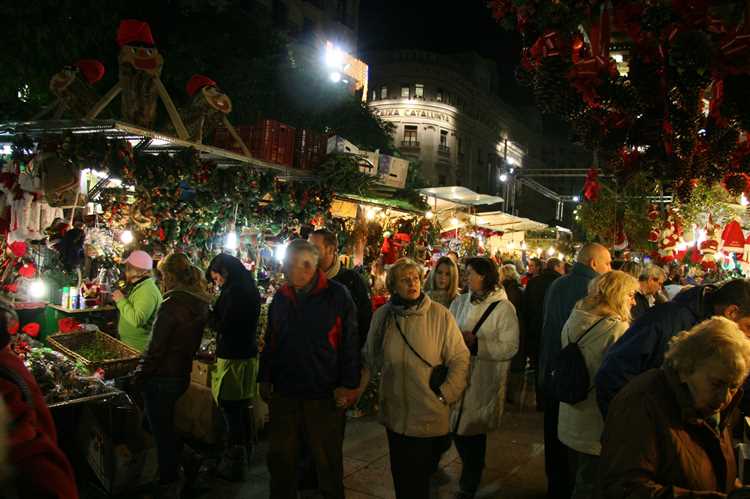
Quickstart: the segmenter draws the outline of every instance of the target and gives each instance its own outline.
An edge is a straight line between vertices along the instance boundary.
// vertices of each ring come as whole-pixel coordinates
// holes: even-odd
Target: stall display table
[[[48,304],[47,311],[50,317],[50,321],[54,323],[55,327],[53,331],[48,332],[48,335],[57,332],[57,323],[59,319],[67,317],[72,317],[83,323],[90,323],[94,324],[102,331],[106,333],[112,333],[115,331],[116,317],[117,312],[116,307],[109,305],[103,306],[89,307],[81,309],[70,309],[54,304]]]

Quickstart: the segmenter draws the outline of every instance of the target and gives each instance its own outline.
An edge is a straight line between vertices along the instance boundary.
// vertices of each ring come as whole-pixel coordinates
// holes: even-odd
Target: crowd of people
[[[512,371],[536,372],[537,409],[544,412],[545,467],[549,499],[668,497],[726,497],[740,487],[732,442],[735,408],[744,408],[741,387],[750,369],[750,281],[737,279],[721,285],[694,285],[670,299],[662,292],[668,275],[660,266],[625,262],[615,271],[609,250],[598,244],[584,244],[569,270],[560,259],[530,259],[526,273],[515,263],[478,256],[445,255],[430,268],[405,257],[388,266],[374,264],[369,286],[359,273],[341,266],[335,233],[319,230],[288,245],[283,266],[285,282],[272,297],[261,350],[257,334],[262,299],[253,276],[236,257],[220,253],[203,273],[184,254],[169,254],[156,266],[147,252],[133,251],[125,262],[129,291],[115,293],[121,339],[143,353],[132,384],[142,395],[145,420],[157,447],[160,483],[157,497],[176,498],[194,483],[202,458],[180,440],[175,427],[175,405],[189,387],[192,363],[206,325],[217,332],[216,368],[211,391],[225,423],[228,438],[215,474],[227,480],[244,481],[253,450],[248,407],[260,396],[269,406],[267,461],[271,499],[296,499],[300,488],[316,488],[326,499],[344,499],[343,446],[348,409],[357,403],[373,378],[378,380],[378,418],[385,428],[397,499],[427,499],[432,485],[448,480],[438,464],[443,454],[454,444],[463,464],[456,499],[472,499],[479,489],[487,452],[487,435],[500,427]],[[21,421],[24,432],[11,434],[9,460],[19,478],[34,473],[27,497],[77,498],[72,469],[56,446],[55,427],[33,379],[6,347],[0,353],[0,388],[10,419]],[[9,326],[17,319],[11,305],[0,303],[0,347],[7,346]],[[0,481],[5,472],[0,444]]]

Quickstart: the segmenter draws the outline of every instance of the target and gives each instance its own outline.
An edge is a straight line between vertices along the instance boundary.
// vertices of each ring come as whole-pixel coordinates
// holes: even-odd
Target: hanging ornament
[[[736,217],[725,226],[722,236],[723,245],[722,247],[723,251],[743,254],[746,240],[743,232],[739,218]]]

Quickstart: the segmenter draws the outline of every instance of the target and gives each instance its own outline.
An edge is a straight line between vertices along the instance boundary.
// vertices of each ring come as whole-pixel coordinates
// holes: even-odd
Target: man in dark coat
[[[525,329],[527,353],[533,370],[537,371],[539,362],[539,353],[544,314],[544,300],[548,289],[552,283],[562,275],[558,270],[563,264],[558,258],[549,258],[545,264],[545,268],[540,274],[529,281],[524,292],[521,307]],[[537,407],[540,411],[543,406],[543,398],[540,386],[537,386]]]
[[[568,499],[572,492],[573,482],[570,472],[567,447],[560,442],[557,436],[559,409],[559,402],[551,392],[549,383],[554,362],[561,349],[561,333],[564,325],[577,302],[587,295],[589,282],[597,275],[611,270],[611,257],[609,251],[600,244],[593,243],[584,245],[578,253],[577,260],[570,273],[554,281],[547,291],[544,303],[544,316],[541,343],[538,380],[544,392],[545,403],[544,412],[545,467],[548,480],[548,499]]]
[[[715,315],[720,315],[732,320],[750,337],[750,280],[737,279],[728,282],[718,288],[710,285],[693,287],[678,294],[672,301],[652,307],[641,317],[634,321],[628,330],[605,354],[602,365],[596,375],[595,382],[599,407],[605,418],[609,404],[616,394],[634,377],[650,369],[660,367],[670,339],[681,331],[688,330],[698,323]]]
[[[325,273],[327,278],[340,283],[348,289],[357,308],[357,318],[359,339],[362,347],[364,346],[369,329],[372,316],[372,308],[368,288],[364,280],[356,271],[344,268],[340,263],[338,249],[338,243],[336,235],[327,229],[319,229],[310,234],[308,241],[317,247],[320,254],[319,269]]]
[[[268,466],[271,477],[270,494],[271,499],[291,499],[297,497],[297,473],[300,450],[305,439],[310,449],[323,495],[329,499],[344,499],[343,474],[344,410],[356,401],[362,367],[354,303],[344,286],[327,278],[318,268],[318,252],[316,247],[304,240],[295,240],[288,246],[284,266],[287,282],[275,295],[269,309],[267,334],[258,374],[261,395],[270,405]]]

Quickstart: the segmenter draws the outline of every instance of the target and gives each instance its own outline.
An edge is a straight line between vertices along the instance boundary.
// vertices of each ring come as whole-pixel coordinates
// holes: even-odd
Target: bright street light
[[[575,203],[576,201],[576,203],[580,201],[580,198],[577,194],[576,196],[572,196],[574,197],[572,198]]]
[[[341,74],[337,72],[331,72],[329,76],[330,80],[334,83],[337,83],[341,81]]]
[[[508,175],[504,173],[499,176],[499,180],[502,182],[506,182],[508,179]]]

